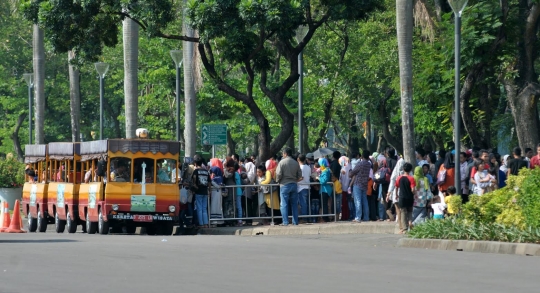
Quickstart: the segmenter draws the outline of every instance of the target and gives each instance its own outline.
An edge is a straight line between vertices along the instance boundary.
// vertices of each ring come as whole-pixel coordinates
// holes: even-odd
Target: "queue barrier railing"
[[[211,227],[219,222],[234,221],[259,220],[270,220],[270,225],[275,225],[275,219],[277,218],[281,219],[283,217],[274,215],[274,208],[270,208],[270,215],[261,215],[260,208],[263,203],[258,202],[258,216],[245,216],[249,213],[243,213],[242,217],[238,217],[238,212],[236,203],[238,199],[237,192],[237,188],[243,188],[243,194],[241,198],[245,203],[244,207],[248,207],[248,197],[244,196],[246,188],[255,188],[259,191],[261,188],[266,187],[270,188],[270,202],[272,206],[275,189],[279,190],[281,184],[271,184],[257,185],[253,185],[224,185],[217,187],[212,186],[209,190],[224,189],[228,189],[228,195],[222,198],[221,208],[222,218],[211,217],[211,203],[212,199],[209,195],[207,200],[208,222],[210,227]],[[328,208],[329,212],[332,208],[333,213],[324,214],[323,203],[328,205],[328,201],[324,202],[323,194],[319,192],[320,202],[319,214],[311,214],[311,197],[309,189],[310,189],[315,185],[322,186],[319,182],[302,183],[302,185],[309,185],[307,200],[308,215],[301,215],[299,210],[298,219],[307,218],[311,218],[334,217],[334,222],[337,222],[338,218],[337,211],[337,204],[342,204],[336,202],[336,195],[332,181],[325,184],[332,186],[332,194],[328,196],[332,198],[332,206]],[[230,198],[232,199],[233,217],[225,217],[225,212],[223,209],[224,201],[231,201]],[[289,203],[290,209],[295,208],[299,209],[299,203],[293,206]],[[195,196],[194,194],[192,202],[195,207]],[[278,191],[280,206],[281,208],[281,197]],[[289,220],[293,218],[292,213],[288,215]],[[197,218],[196,213],[194,210],[193,218]],[[258,196],[258,192],[252,194],[252,196]]]

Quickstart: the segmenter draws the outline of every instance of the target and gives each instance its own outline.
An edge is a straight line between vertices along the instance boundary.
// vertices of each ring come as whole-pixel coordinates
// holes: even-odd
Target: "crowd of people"
[[[237,154],[223,160],[215,158],[206,164],[200,156],[195,156],[189,179],[184,184],[194,195],[195,200],[184,201],[181,209],[188,213],[195,211],[192,224],[207,228],[210,223],[221,225],[251,225],[254,218],[261,218],[260,224],[270,224],[269,219],[276,217],[281,225],[336,221],[351,221],[356,223],[372,221],[398,221],[402,233],[428,218],[441,219],[446,214],[454,214],[458,212],[453,205],[457,197],[465,204],[473,194],[479,196],[505,186],[507,176],[518,174],[520,168],[534,168],[540,165],[540,143],[534,156],[533,149],[525,149],[524,154],[519,147],[514,148],[512,154],[502,156],[494,151],[475,148],[459,153],[460,161],[454,162],[455,150],[431,152],[416,149],[416,162],[407,162],[390,147],[372,154],[369,150],[353,153],[350,158],[337,151],[327,157],[315,158],[313,154],[294,154],[292,149],[286,148],[280,157],[276,156],[262,163],[254,156],[241,160]],[[455,168],[460,168],[460,186],[455,186]]]

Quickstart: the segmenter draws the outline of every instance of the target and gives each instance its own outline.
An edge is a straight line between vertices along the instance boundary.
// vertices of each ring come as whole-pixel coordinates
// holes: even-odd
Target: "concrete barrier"
[[[446,250],[487,253],[524,255],[531,256],[540,256],[540,244],[512,243],[485,241],[452,240],[426,239],[401,238],[398,242],[398,247],[400,247]]]

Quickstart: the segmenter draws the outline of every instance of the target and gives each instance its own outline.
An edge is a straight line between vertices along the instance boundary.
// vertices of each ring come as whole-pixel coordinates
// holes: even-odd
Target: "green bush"
[[[453,217],[443,220],[432,220],[416,226],[410,232],[410,237],[417,238],[452,239],[499,241],[522,243],[540,243],[540,167],[534,170],[522,169],[518,175],[509,177],[505,188],[499,189],[481,196],[471,195],[469,202],[462,207],[460,218]]]
[[[509,176],[506,187],[481,196],[471,195],[468,203],[463,206],[462,214],[464,218],[470,221],[478,221],[484,223],[491,223],[495,222],[509,226],[515,226],[524,230],[527,227],[540,228],[540,167],[533,170],[523,168],[517,176]]]
[[[475,221],[471,221],[460,218],[451,217],[443,220],[429,220],[421,224],[416,226],[409,232],[408,236],[413,238],[430,239],[465,240],[496,241],[519,243],[533,243],[540,244],[540,228],[534,228],[530,227],[526,229],[521,229],[515,226],[508,226],[497,223],[483,223]]]
[[[11,188],[22,187],[25,181],[24,164],[12,158],[8,158],[4,159],[5,158],[0,158],[0,188]]]
[[[528,226],[535,228],[540,228],[540,168],[536,168],[533,170],[528,169],[520,171],[519,176],[516,177],[524,177],[523,179],[517,187],[519,195],[517,198],[517,203],[521,208],[525,224]]]

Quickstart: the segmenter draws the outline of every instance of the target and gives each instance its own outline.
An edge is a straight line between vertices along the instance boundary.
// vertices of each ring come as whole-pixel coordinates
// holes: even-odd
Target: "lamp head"
[[[172,50],[171,49],[170,54],[172,58],[175,63],[176,67],[181,67],[182,65],[183,58],[183,54],[182,50]]]
[[[31,87],[33,86],[33,73],[25,73],[24,72],[23,77],[25,80],[28,86]]]
[[[448,0],[449,3],[455,15],[459,16],[460,17],[468,2],[468,0]]]
[[[109,64],[107,63],[101,62],[97,62],[96,64],[95,62],[95,67],[100,77],[100,78],[104,78],[106,74],[107,73],[109,68]]]
[[[301,25],[297,28],[295,37],[298,43],[299,43],[304,39],[307,34],[309,30],[309,27],[304,25]]]

